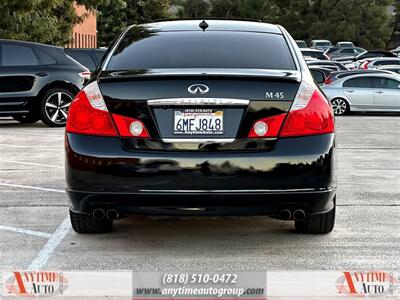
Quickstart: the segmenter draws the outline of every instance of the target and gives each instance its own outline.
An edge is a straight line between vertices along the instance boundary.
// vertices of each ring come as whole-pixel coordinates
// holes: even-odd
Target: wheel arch
[[[67,90],[71,92],[74,96],[79,92],[79,88],[75,85],[69,82],[64,81],[60,80],[56,80],[58,81],[54,81],[44,86],[40,91],[37,96],[39,100],[42,100],[42,98],[45,94],[45,93],[51,89],[56,88],[62,88]]]

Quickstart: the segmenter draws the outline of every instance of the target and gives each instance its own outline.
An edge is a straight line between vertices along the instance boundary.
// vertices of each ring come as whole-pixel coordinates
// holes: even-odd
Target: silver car
[[[333,110],[336,115],[343,115],[351,111],[359,111],[400,112],[400,75],[396,74],[384,74],[373,73],[369,74],[357,74],[334,80],[331,83],[322,85],[321,88],[331,103]]]

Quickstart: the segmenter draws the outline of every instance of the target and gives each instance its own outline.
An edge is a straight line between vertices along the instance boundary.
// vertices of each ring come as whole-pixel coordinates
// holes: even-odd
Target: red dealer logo
[[[391,273],[379,271],[372,272],[343,272],[343,276],[339,277],[336,282],[336,286],[339,294],[362,297],[375,296],[380,296],[389,294],[393,294],[395,286],[397,286],[398,282],[397,280]]]
[[[61,272],[42,271],[38,272],[24,272],[16,271],[18,272],[13,272],[13,274],[5,280],[5,288],[8,294],[12,295],[28,297],[40,297],[47,296],[62,295],[64,291],[68,288],[68,281]]]

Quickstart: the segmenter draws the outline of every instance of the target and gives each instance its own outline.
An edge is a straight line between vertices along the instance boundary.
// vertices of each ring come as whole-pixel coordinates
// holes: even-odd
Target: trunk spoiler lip
[[[98,76],[98,81],[103,82],[133,78],[164,77],[179,77],[194,76],[215,77],[222,76],[220,77],[263,78],[278,79],[292,81],[301,82],[303,76],[302,72],[295,70],[256,69],[213,69],[145,69],[129,70],[101,71]]]

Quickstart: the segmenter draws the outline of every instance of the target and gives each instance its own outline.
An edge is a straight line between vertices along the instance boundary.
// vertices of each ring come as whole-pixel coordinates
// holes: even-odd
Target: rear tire
[[[27,115],[13,115],[12,118],[22,124],[31,124],[35,123],[40,120],[39,116],[38,116],[34,114],[31,114]]]
[[[307,215],[303,221],[295,221],[295,227],[296,231],[300,233],[311,234],[325,234],[329,233],[333,230],[335,222],[335,214],[336,204],[333,209],[326,213],[317,214],[313,215]]]
[[[41,101],[40,108],[40,117],[43,123],[50,127],[64,127],[66,123],[69,107],[75,95],[70,91],[66,89],[60,88],[52,88],[45,93]]]
[[[92,215],[76,213],[70,210],[70,219],[73,230],[78,233],[82,234],[86,234],[105,233],[111,231],[113,222],[107,219],[98,220],[94,219]]]

